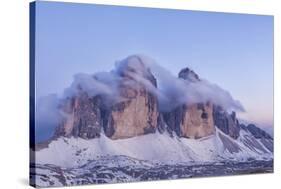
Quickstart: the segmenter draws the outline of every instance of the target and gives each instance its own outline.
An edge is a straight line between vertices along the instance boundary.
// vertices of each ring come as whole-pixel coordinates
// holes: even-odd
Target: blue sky
[[[62,93],[63,89],[70,85],[74,74],[81,72],[88,73],[94,73],[98,71],[108,71],[112,69],[116,60],[120,60],[132,54],[144,54],[154,59],[158,63],[176,75],[183,67],[189,67],[193,69],[203,78],[217,84],[231,93],[234,98],[239,100],[248,112],[238,114],[241,118],[249,120],[265,125],[273,125],[273,16],[217,13],[191,11],[152,9],[67,3],[37,2],[36,29],[36,98],[52,93]]]

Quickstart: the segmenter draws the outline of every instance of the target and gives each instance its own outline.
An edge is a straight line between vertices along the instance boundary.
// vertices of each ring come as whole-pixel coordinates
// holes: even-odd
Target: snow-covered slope
[[[194,139],[180,138],[175,136],[171,137],[167,132],[160,134],[159,132],[126,139],[113,140],[102,134],[100,138],[98,138],[87,140],[80,138],[68,138],[62,137],[55,140],[50,143],[48,148],[46,148],[36,151],[36,164],[53,164],[61,167],[72,168],[81,166],[93,160],[106,156],[115,156],[121,155],[126,156],[140,160],[146,160],[157,163],[174,164],[184,163],[199,164],[229,160],[238,161],[245,161],[249,159],[272,159],[273,155],[267,146],[269,142],[254,138],[251,134],[244,130],[241,130],[241,136],[236,140],[226,135],[217,128],[215,134],[201,139]]]

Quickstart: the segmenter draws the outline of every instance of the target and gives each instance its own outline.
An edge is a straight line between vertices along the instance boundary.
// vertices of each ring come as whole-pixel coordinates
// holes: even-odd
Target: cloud
[[[113,95],[114,91],[113,86],[115,85],[111,84],[111,80],[114,81],[113,75],[109,73],[103,72],[105,73],[99,73],[95,75],[85,74],[86,73],[81,73],[74,75],[74,80],[70,86],[71,87],[66,88],[64,92],[64,96],[67,97],[71,97],[79,95],[80,91],[85,91],[90,96],[95,96],[99,94],[109,95]]]
[[[109,106],[115,103],[125,100],[120,94],[119,87],[121,83],[132,88],[139,87],[140,84],[157,97],[160,111],[165,112],[171,111],[178,106],[185,104],[202,103],[211,102],[222,107],[226,110],[231,111],[244,111],[244,109],[240,102],[234,99],[229,92],[223,89],[217,85],[203,79],[195,82],[191,80],[185,80],[177,77],[172,74],[166,69],[155,62],[154,60],[142,55],[134,55],[126,58],[126,59],[116,62],[115,69],[108,72],[101,72],[90,74],[81,73],[74,75],[74,79],[70,86],[64,90],[64,94],[60,99],[55,93],[39,99],[36,105],[36,125],[38,132],[36,133],[41,133],[48,128],[54,129],[61,121],[67,115],[60,110],[60,104],[65,99],[77,96],[82,92],[86,92],[91,97],[99,95],[103,98],[104,104]],[[49,135],[51,134],[45,131],[45,135]],[[46,138],[44,135],[42,138]]]
[[[244,108],[239,101],[234,99],[229,92],[223,89],[217,85],[213,84],[206,80],[202,79],[199,81],[194,82],[191,80],[186,80],[177,77],[172,74],[166,69],[155,62],[154,60],[143,55],[134,55],[126,58],[126,59],[116,62],[115,69],[109,72],[101,72],[93,74],[93,75],[81,73],[74,76],[74,80],[70,87],[65,90],[65,97],[69,97],[78,95],[82,91],[86,92],[90,96],[102,95],[107,97],[107,100],[113,102],[125,100],[120,96],[118,87],[121,81],[122,82],[133,88],[141,84],[158,98],[160,110],[163,111],[169,111],[183,104],[205,103],[209,101],[224,108],[225,110],[244,111]],[[131,80],[122,80],[125,76],[131,78]],[[154,85],[153,80],[156,79],[157,86]]]
[[[40,141],[48,139],[49,137],[53,135],[53,132],[55,128],[56,128],[63,118],[61,112],[60,114],[59,106],[60,100],[56,94],[51,94],[46,96],[45,96],[38,99],[36,103],[35,122],[36,141]]]
[[[150,58],[142,55],[138,55],[146,65],[146,66],[152,73],[156,77],[157,83],[157,89],[151,89],[151,86],[146,85],[142,80],[138,79],[148,87],[148,89],[158,96],[160,110],[165,111],[170,111],[180,105],[185,104],[201,103],[205,103],[209,101],[224,108],[226,110],[233,111],[246,111],[242,105],[239,101],[234,99],[229,92],[223,89],[217,85],[213,84],[206,80],[200,78],[200,81],[192,82],[192,80],[185,80],[177,77],[173,75],[173,74]]]

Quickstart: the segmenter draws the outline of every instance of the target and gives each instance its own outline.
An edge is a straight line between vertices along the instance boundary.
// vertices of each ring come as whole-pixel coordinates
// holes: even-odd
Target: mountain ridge
[[[52,121],[55,126],[54,134],[46,141],[32,145],[31,152],[34,156],[30,166],[30,176],[33,186],[60,186],[99,183],[109,183],[182,178],[205,176],[240,174],[262,172],[273,172],[273,138],[267,133],[255,125],[241,123],[236,116],[236,110],[244,111],[243,106],[226,91],[217,86],[206,81],[189,68],[182,69],[176,77],[169,75],[169,72],[149,63],[147,59],[139,56],[131,56],[119,62],[113,71],[106,73],[99,73],[94,75],[82,74],[76,75],[74,80],[70,87],[66,89],[65,96],[57,101],[57,106],[52,105],[47,107],[56,107],[51,116],[47,116],[40,123],[53,117],[58,121]],[[45,115],[45,110],[38,115]]]
[[[214,135],[224,141],[225,145],[229,145],[234,152],[239,152],[237,145],[231,140],[238,141],[242,131],[248,133],[247,137],[242,142],[247,143],[247,147],[255,151],[255,153],[257,148],[265,153],[273,153],[273,138],[264,131],[253,124],[246,126],[238,121],[234,110],[231,114],[221,106],[210,100],[203,102],[192,102],[185,101],[169,111],[163,111],[160,107],[160,99],[158,81],[149,66],[142,57],[134,55],[122,60],[114,71],[112,72],[114,80],[105,82],[96,76],[91,76],[83,83],[84,76],[80,78],[79,82],[74,83],[72,90],[75,95],[69,96],[62,101],[59,107],[60,111],[64,115],[63,119],[59,123],[52,138],[46,142],[35,144],[35,150],[39,151],[49,146],[53,141],[63,137],[71,138],[72,137],[90,140],[102,137],[103,135],[112,140],[117,140],[138,137],[150,134],[159,134],[169,133],[170,137],[175,137],[191,139],[199,139]],[[187,89],[199,85],[203,82],[197,74],[192,70],[188,68],[183,68],[179,73],[176,81],[181,83],[183,87],[187,86]],[[97,82],[110,88],[116,88],[113,94],[114,98],[107,93],[97,94],[93,91]],[[196,96],[205,95],[196,91]],[[255,140],[262,140],[261,144]],[[220,134],[216,133],[220,130]]]

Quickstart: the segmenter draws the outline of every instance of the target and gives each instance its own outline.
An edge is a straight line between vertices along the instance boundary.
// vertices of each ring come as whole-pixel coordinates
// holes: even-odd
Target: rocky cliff
[[[256,126],[257,125],[252,124],[248,124],[247,129],[255,138],[260,138],[273,139],[272,136],[271,136],[267,133],[261,129]]]
[[[148,85],[155,87],[157,87],[156,79],[138,56],[132,56],[121,62],[116,74],[120,77],[118,84],[119,100],[107,106],[102,102],[102,98],[99,96],[91,97],[85,92],[81,90],[75,97],[69,98],[62,103],[61,110],[65,116],[64,121],[60,124],[55,133],[55,136],[71,136],[89,139],[99,137],[102,130],[109,138],[116,139],[128,138],[154,132],[160,123],[157,98],[147,89]]]
[[[87,139],[95,138],[100,136],[102,121],[100,108],[101,104],[101,100],[99,96],[93,97],[89,97],[86,92],[82,92],[78,96],[66,99],[62,104],[61,109],[63,113],[64,117],[63,121],[55,131],[55,136],[70,136],[79,137]]]
[[[122,102],[115,104],[105,111],[106,111],[105,115],[104,128],[106,135],[114,139],[127,138],[131,137],[145,134],[155,132],[156,128],[158,124],[158,117],[159,115],[157,99],[155,95],[148,91],[146,85],[143,81],[147,82],[154,87],[157,87],[156,79],[154,77],[139,57],[133,56],[128,58],[123,62],[121,64],[122,69],[118,73],[122,78],[120,82],[118,87],[121,98],[124,99]]]
[[[79,91],[76,95],[68,98],[63,101],[60,109],[64,116],[63,120],[57,128],[55,133],[55,137],[64,136],[72,136],[87,139],[95,138],[100,136],[101,132],[112,139],[123,139],[155,132],[157,128],[161,132],[168,130],[171,135],[174,133],[181,137],[192,138],[200,138],[214,134],[216,126],[226,134],[235,139],[239,138],[240,129],[240,125],[236,117],[235,112],[229,113],[221,107],[210,101],[203,103],[193,103],[187,102],[182,104],[168,112],[160,112],[158,105],[158,96],[152,91],[157,89],[157,81],[151,71],[139,56],[131,56],[120,62],[114,74],[118,77],[117,87],[118,95],[118,100],[106,105],[105,98],[101,95],[91,96],[78,85]],[[178,78],[182,80],[187,84],[192,83],[201,82],[200,77],[192,70],[188,68],[184,68],[178,73]],[[263,133],[255,127],[249,126],[248,131],[257,137],[261,136],[269,138],[265,133]]]
[[[180,178],[198,176],[202,176],[260,172],[272,172],[273,160],[273,138],[264,131],[253,124],[245,125],[239,123],[235,112],[230,113],[229,109],[237,108],[237,104],[230,106],[219,102],[234,101],[228,93],[218,87],[214,87],[207,84],[193,71],[188,68],[182,69],[177,76],[169,76],[169,72],[160,70],[163,76],[148,66],[148,62],[138,56],[131,56],[116,64],[116,69],[104,74],[98,73],[93,75],[85,74],[75,77],[71,87],[66,90],[67,94],[61,99],[55,99],[55,103],[51,103],[50,108],[46,107],[49,103],[42,103],[44,107],[41,114],[53,113],[45,117],[35,126],[42,127],[45,120],[58,116],[58,121],[54,121],[55,134],[46,141],[31,144],[30,177],[33,185],[42,187],[47,186],[58,186],[88,183],[109,183],[117,181],[130,181],[139,180]],[[213,91],[209,94],[208,88]]]
[[[236,113],[234,112],[233,112],[230,114],[224,110],[219,106],[214,106],[213,111],[214,124],[221,130],[226,134],[230,136],[235,139],[237,139],[239,136],[240,127],[239,122],[236,117]]]
[[[178,107],[174,110],[170,112],[164,114],[165,120],[170,129],[175,131],[179,136],[190,138],[199,138],[204,137],[210,135],[214,133],[215,129],[213,118],[213,105],[211,102],[205,103],[198,103],[190,104],[186,103]],[[189,82],[199,82],[200,80],[198,75],[193,71],[188,68],[184,68],[179,73],[179,78],[180,78]]]

